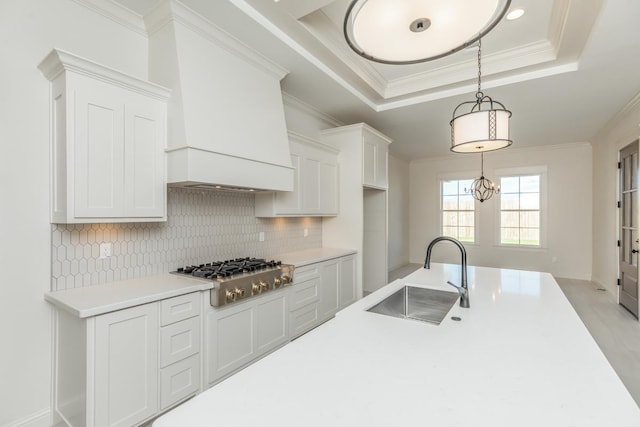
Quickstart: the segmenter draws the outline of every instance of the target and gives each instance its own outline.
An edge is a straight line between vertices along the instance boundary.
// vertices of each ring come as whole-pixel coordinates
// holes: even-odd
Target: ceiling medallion
[[[353,0],[348,7],[345,17],[343,29],[347,43],[358,55],[375,62],[390,64],[409,64],[429,61],[446,56],[470,46],[493,29],[506,13],[512,0],[402,0]]]

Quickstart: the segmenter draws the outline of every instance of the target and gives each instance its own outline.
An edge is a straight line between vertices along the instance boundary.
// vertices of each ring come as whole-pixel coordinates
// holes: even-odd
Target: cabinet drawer
[[[201,306],[201,293],[199,292],[192,293],[176,297],[161,301],[161,326],[168,325],[200,314]]]
[[[161,328],[160,349],[160,355],[161,367],[164,367],[183,359],[187,357],[200,352],[200,343],[201,339],[200,328],[200,317],[195,317]]]
[[[311,303],[319,301],[319,294],[320,278],[316,277],[303,282],[295,284],[292,288],[291,305],[291,310],[295,310]]]
[[[293,284],[295,285],[299,283],[304,282],[311,279],[320,277],[320,272],[318,264],[312,264],[304,267],[296,268],[294,272],[294,280]]]
[[[292,339],[302,334],[315,327],[319,324],[319,301],[294,310],[290,312],[290,328]]]
[[[171,405],[199,391],[200,375],[200,354],[195,355],[162,369],[160,375],[160,390],[161,410],[165,409]]]

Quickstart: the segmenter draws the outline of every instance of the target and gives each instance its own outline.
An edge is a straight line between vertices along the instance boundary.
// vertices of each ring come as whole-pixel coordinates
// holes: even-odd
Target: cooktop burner
[[[278,261],[247,257],[196,265],[191,265],[179,268],[173,273],[212,280],[215,284],[211,292],[210,302],[212,306],[221,306],[245,299],[287,286],[292,283],[295,266],[284,264]]]
[[[214,262],[205,264],[185,266],[177,269],[176,273],[185,274],[189,274],[196,277],[216,279],[217,278],[221,279],[230,277],[238,274],[259,271],[280,266],[282,262],[272,260],[268,261],[264,259],[254,258],[238,258],[231,260]]]

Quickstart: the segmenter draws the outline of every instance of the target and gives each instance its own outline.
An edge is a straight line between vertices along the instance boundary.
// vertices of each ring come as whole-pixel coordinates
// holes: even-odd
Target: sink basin
[[[380,314],[401,318],[417,320],[439,325],[459,297],[458,293],[449,292],[440,290],[421,288],[413,286],[405,286],[377,304],[366,310],[367,311]]]

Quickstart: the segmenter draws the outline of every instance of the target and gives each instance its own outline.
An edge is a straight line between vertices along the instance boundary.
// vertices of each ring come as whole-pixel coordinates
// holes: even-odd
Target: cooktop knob
[[[252,293],[255,294],[260,294],[262,291],[262,287],[260,284],[256,283],[252,283]]]
[[[235,301],[237,296],[236,292],[228,290],[227,289],[225,293],[227,302],[231,302]]]

